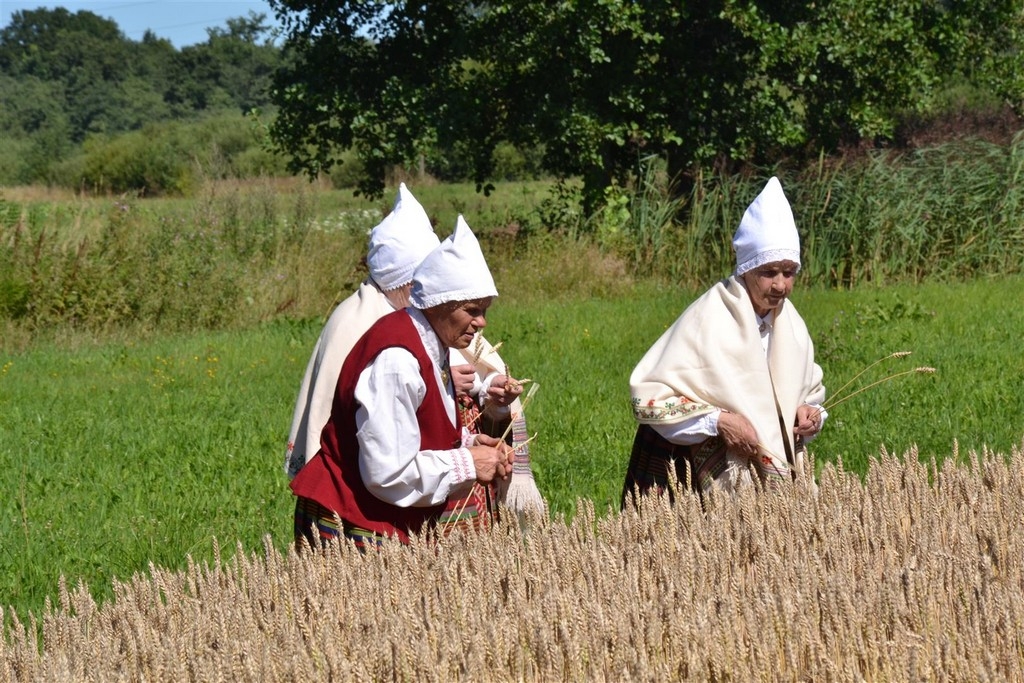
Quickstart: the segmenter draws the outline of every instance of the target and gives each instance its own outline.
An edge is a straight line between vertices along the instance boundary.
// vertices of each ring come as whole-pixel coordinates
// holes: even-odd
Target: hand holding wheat
[[[470,364],[451,365],[450,370],[452,383],[457,396],[469,395],[473,388],[476,378],[475,368]]]
[[[442,528],[442,533],[446,534],[450,529],[454,520],[460,516],[465,508],[469,498],[467,497],[455,511],[451,517]],[[513,426],[518,415],[513,412],[508,426],[502,434],[495,442],[502,445],[506,444],[508,436],[512,432]],[[520,402],[519,410],[523,411],[539,388],[539,384],[534,383]],[[503,452],[508,459],[508,473],[511,475],[516,449],[513,448]],[[477,435],[477,443],[488,443],[493,438],[482,435]],[[473,485],[478,487],[481,480],[486,484],[488,480],[482,479],[478,470],[478,482]],[[523,443],[516,447],[520,448],[536,436],[535,435]]]
[[[518,380],[506,374],[502,375],[497,375],[491,382],[487,390],[487,397],[488,401],[495,405],[502,406],[508,406],[523,393],[523,385],[532,380],[526,379],[522,380]]]
[[[815,435],[821,428],[821,410],[807,404],[803,404],[797,408],[795,427],[793,431],[795,436],[802,437],[809,437]]]
[[[475,446],[470,446],[469,450],[473,458],[478,482],[488,483],[494,480],[505,480],[511,475],[514,458],[514,450],[502,440],[482,434],[477,434]]]
[[[722,410],[718,422],[718,433],[722,438],[728,450],[732,453],[750,458],[756,457],[758,452],[758,438],[756,430],[750,421],[744,416],[738,413]]]

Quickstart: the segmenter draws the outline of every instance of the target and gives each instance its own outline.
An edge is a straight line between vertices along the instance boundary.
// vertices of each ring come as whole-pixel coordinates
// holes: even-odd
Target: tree
[[[249,16],[226,19],[227,29],[212,28],[207,30],[209,37],[206,46],[213,58],[220,66],[218,83],[228,94],[232,102],[241,112],[268,105],[272,73],[280,62],[279,50],[274,44],[270,27],[266,22],[266,15],[249,11]]]
[[[227,28],[212,28],[207,30],[208,38],[206,42],[183,48],[171,61],[170,70],[171,76],[164,98],[178,112],[205,112],[234,108],[241,112],[268,105],[271,74],[280,62],[280,50],[274,45],[270,28],[265,22],[265,15],[251,12],[249,16],[227,19]]]
[[[114,22],[86,11],[73,14],[62,8],[51,10],[42,9],[14,13],[11,23],[0,32],[0,69],[20,82],[36,79],[52,86],[62,113],[69,125],[65,131],[71,143],[79,143],[89,134],[131,129],[140,126],[143,121],[160,117],[163,109],[160,98],[151,96],[152,92],[145,84],[144,74],[136,75],[136,45],[125,38]]]
[[[355,149],[366,165],[359,191],[379,196],[388,164],[410,163],[432,146],[461,145],[473,150],[474,175],[479,184],[487,182],[493,150],[499,142],[546,146],[545,168],[561,176],[583,176],[590,209],[595,206],[608,182],[626,176],[641,157],[654,153],[666,157],[674,173],[686,173],[715,162],[770,162],[781,155],[835,149],[839,144],[889,136],[902,111],[926,108],[942,75],[976,64],[992,82],[1000,81],[1010,98],[1023,89],[1009,82],[1018,76],[1020,13],[1015,0],[722,0],[613,0],[393,3],[316,0],[270,0],[284,29],[293,63],[276,74],[273,98],[280,112],[270,132],[278,148],[291,155],[293,169],[315,174],[332,166],[341,150]]]
[[[299,1],[276,5],[277,15],[285,27],[288,64],[276,73],[272,98],[279,112],[271,127],[271,134],[279,146],[293,154],[291,168],[315,174],[330,169],[341,150],[356,149],[365,169],[358,184],[361,191],[375,197],[381,195],[386,165],[417,158],[440,135],[453,128],[442,113],[450,112],[447,96],[458,87],[461,60],[468,55],[467,46],[450,34],[463,28],[462,3],[439,2],[410,7],[363,2],[345,3]]]
[[[43,81],[33,76],[17,79],[0,74],[0,130],[5,131],[6,139],[2,155],[4,171],[4,181],[22,184],[49,180],[48,171],[54,160],[64,158],[70,151],[70,124],[60,105],[60,93],[53,83]]]
[[[147,31],[140,43],[127,40],[114,22],[83,10],[73,14],[62,8],[14,12],[10,24],[0,30],[0,128],[13,143],[0,157],[0,180],[18,182],[53,181],[55,174],[68,178],[81,164],[71,160],[76,154],[95,168],[107,168],[94,160],[104,155],[117,135],[173,119],[195,119],[213,112],[231,111],[236,115],[267,104],[270,75],[281,59],[264,15],[252,13],[246,18],[227,19],[226,28],[210,28],[208,42],[178,52],[171,43]],[[123,144],[151,168],[157,165],[149,153],[140,153],[147,135],[127,136]],[[152,172],[145,180],[148,191],[177,191],[181,184],[170,181],[153,182]],[[156,156],[171,148],[154,139],[151,143]],[[121,183],[136,182],[131,173],[119,173]],[[206,150],[187,150],[180,154],[201,157]],[[112,179],[91,181],[96,186],[116,181]],[[150,133],[163,129],[150,126]]]

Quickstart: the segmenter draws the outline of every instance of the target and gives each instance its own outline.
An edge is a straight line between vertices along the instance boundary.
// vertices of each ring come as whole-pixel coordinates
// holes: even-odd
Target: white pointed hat
[[[424,259],[414,274],[410,300],[413,307],[424,309],[453,301],[471,301],[499,295],[477,239],[461,215],[459,214],[454,232]]]
[[[390,291],[410,282],[416,268],[427,255],[437,247],[440,241],[434,232],[426,212],[405,185],[401,183],[391,212],[370,232],[367,260],[370,276],[383,292]]]
[[[738,276],[766,264],[782,261],[791,261],[800,266],[800,248],[799,237],[791,208],[777,177],[772,177],[762,191],[746,209],[732,242],[736,257],[735,274]]]

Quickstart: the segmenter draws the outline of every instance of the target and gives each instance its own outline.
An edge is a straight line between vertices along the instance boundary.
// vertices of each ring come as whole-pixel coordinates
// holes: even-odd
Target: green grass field
[[[247,550],[258,550],[266,533],[282,548],[291,540],[291,498],[281,466],[295,392],[322,321],[277,321],[244,331],[151,337],[138,342],[110,341],[97,344],[41,344],[0,358],[0,605],[39,613],[47,596],[55,596],[59,577],[86,582],[98,597],[110,597],[110,579],[145,571],[150,563],[166,568],[185,567],[187,556],[210,560],[214,536],[225,549],[240,541]],[[958,440],[960,453],[987,447],[1006,454],[1024,435],[1024,360],[1017,342],[1024,328],[1019,292],[1024,280],[1018,278],[843,291],[798,289],[793,297],[815,340],[827,387],[835,390],[874,361],[896,351],[913,351],[912,356],[879,364],[857,382],[860,387],[891,373],[921,366],[935,367],[936,374],[902,377],[870,389],[837,407],[811,450],[819,462],[841,459],[846,469],[862,471],[881,446],[898,454],[917,444],[922,458],[948,458]],[[535,475],[554,515],[572,515],[577,498],[591,499],[599,512],[616,508],[633,432],[627,378],[636,361],[696,294],[645,282],[593,296],[565,293],[545,299],[513,295],[499,297],[489,316],[488,339],[498,342],[513,374],[532,378],[541,385],[528,411]]]

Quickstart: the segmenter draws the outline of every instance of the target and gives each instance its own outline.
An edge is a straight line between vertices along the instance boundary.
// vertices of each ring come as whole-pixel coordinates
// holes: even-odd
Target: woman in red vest
[[[298,498],[295,521],[296,541],[313,543],[343,535],[361,547],[391,536],[408,543],[410,535],[429,531],[444,510],[448,498],[465,496],[477,482],[485,484],[512,474],[513,449],[496,438],[468,432],[459,419],[448,360],[450,348],[465,349],[486,325],[486,312],[497,292],[476,238],[460,215],[454,232],[423,260],[414,275],[409,307],[382,317],[360,338],[343,363],[330,417],[321,435],[319,451],[292,480],[291,488]]]

